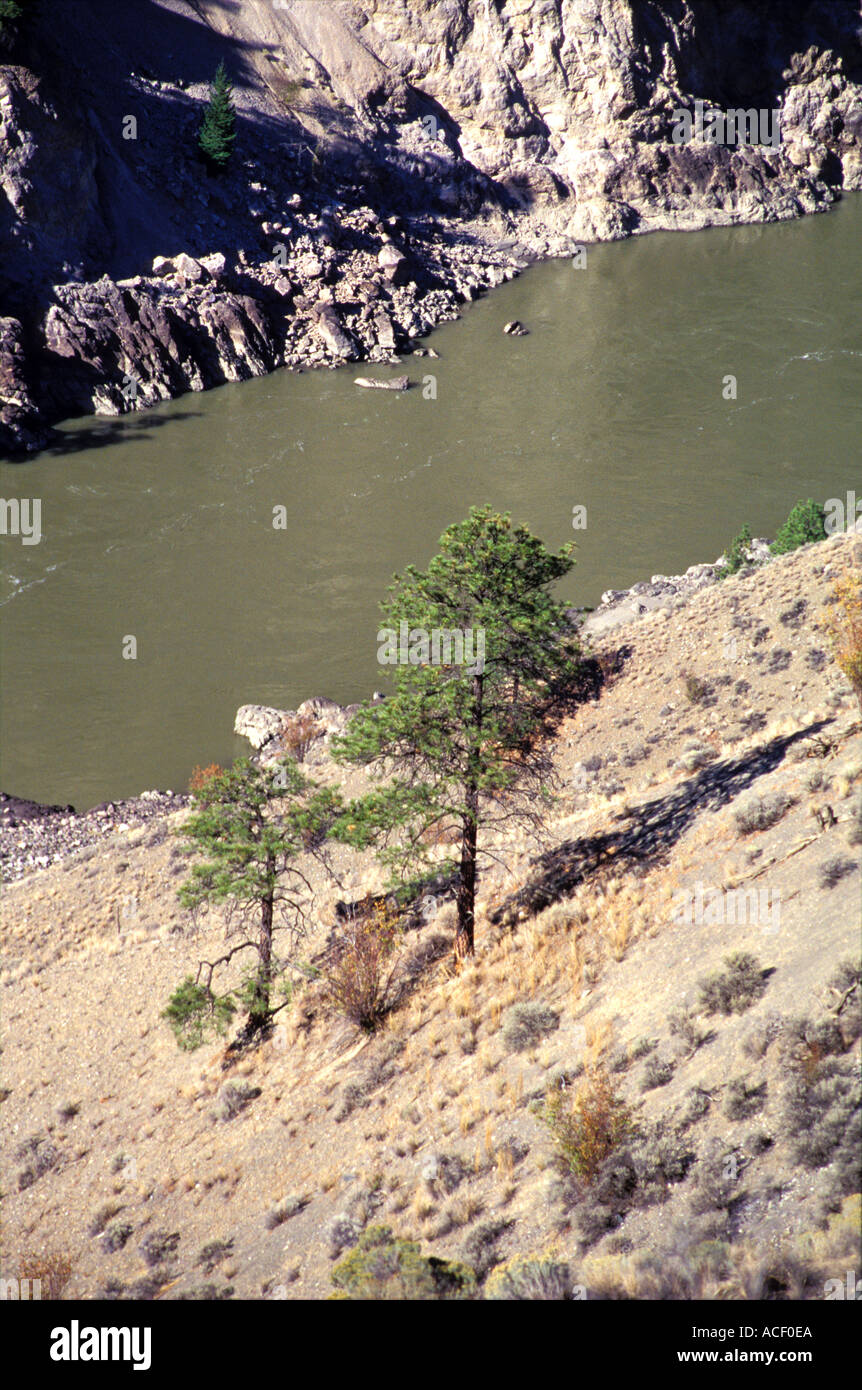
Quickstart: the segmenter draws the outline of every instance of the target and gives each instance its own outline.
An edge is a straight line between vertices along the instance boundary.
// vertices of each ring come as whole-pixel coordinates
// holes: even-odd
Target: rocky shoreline
[[[528,261],[488,249],[481,255],[430,229],[408,231],[401,218],[380,219],[369,206],[321,205],[293,194],[290,222],[265,223],[275,254],[267,260],[251,261],[245,252],[155,257],[149,273],[115,281],[104,275],[99,281],[54,286],[48,311],[35,326],[41,381],[28,369],[21,321],[0,317],[0,452],[34,452],[57,438],[51,423],[76,414],[120,415],[145,409],[161,400],[267,374],[283,366],[294,370],[359,362],[397,364],[405,353],[425,354],[418,341],[441,322],[457,318],[462,304],[514,277]]]
[[[48,806],[0,793],[0,881],[8,883],[67,859],[96,849],[116,832],[123,832],[164,818],[189,804],[190,797],[171,791],[148,790],[133,798],[108,802],[78,814],[71,806]]]

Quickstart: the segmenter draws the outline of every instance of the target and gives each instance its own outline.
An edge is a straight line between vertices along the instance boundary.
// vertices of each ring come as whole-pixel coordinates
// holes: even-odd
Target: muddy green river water
[[[579,562],[559,596],[579,604],[597,604],[602,592],[715,557],[746,520],[756,534],[772,535],[797,499],[862,495],[862,275],[862,197],[855,196],[826,215],[775,225],[656,235],[589,248],[585,269],[562,260],[539,265],[474,304],[428,339],[440,360],[410,357],[401,368],[359,366],[270,377],[182,398],[135,417],[68,422],[63,443],[24,463],[0,465],[1,497],[40,499],[41,540],[4,536],[0,598],[2,787],[19,796],[88,806],[155,786],[183,789],[194,763],[225,762],[249,748],[231,734],[236,707],[250,702],[289,707],[318,693],[347,703],[386,686],[376,659],[377,605],[393,572],[412,562],[424,567],[445,527],[480,502],[511,511],[553,547],[575,538]],[[359,390],[353,378],[408,370],[415,385],[404,395]],[[519,339],[500,331],[515,316],[531,330]],[[572,530],[575,506],[586,507],[586,529]],[[274,508],[284,508],[285,527],[273,527]]]

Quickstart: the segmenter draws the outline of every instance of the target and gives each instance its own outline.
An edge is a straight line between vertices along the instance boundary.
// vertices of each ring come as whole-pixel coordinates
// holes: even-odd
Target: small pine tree
[[[0,0],[0,38],[13,37],[15,30],[15,24],[22,16],[27,0]]]
[[[178,833],[186,839],[186,852],[203,855],[178,893],[182,904],[192,910],[205,903],[225,902],[238,911],[238,921],[230,923],[244,938],[214,962],[202,962],[195,977],[187,976],[175,990],[162,1016],[171,1024],[180,1046],[189,1050],[199,1045],[210,1032],[223,1033],[238,1008],[247,1013],[247,1034],[267,1026],[276,1010],[271,999],[275,984],[294,961],[276,956],[273,939],[279,925],[286,925],[292,945],[299,941],[307,926],[307,909],[302,899],[308,880],[293,862],[305,851],[321,857],[327,830],[340,805],[337,795],[308,781],[289,758],[264,770],[241,758],[231,768],[206,778],[192,793],[196,809]],[[213,975],[244,951],[252,951],[252,967],[240,984],[220,995],[213,990]]]
[[[748,561],[748,551],[752,541],[752,534],[749,526],[745,524],[729,546],[724,564],[717,572],[717,578],[721,579],[737,573]]]
[[[824,507],[809,498],[806,502],[799,501],[795,505],[770,546],[771,554],[778,555],[786,553],[808,543],[823,540],[826,536]]]
[[[219,62],[210,90],[209,103],[199,132],[198,146],[208,165],[218,171],[225,169],[231,159],[236,135],[235,125],[236,121],[235,110],[232,98],[233,87],[228,78],[224,62]]]

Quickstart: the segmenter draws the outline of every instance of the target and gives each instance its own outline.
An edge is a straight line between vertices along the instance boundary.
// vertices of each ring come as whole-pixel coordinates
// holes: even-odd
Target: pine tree
[[[226,167],[232,155],[236,134],[235,126],[236,122],[235,110],[232,98],[233,87],[228,78],[223,60],[218,66],[210,90],[209,102],[198,137],[198,146],[208,164],[220,172]]]
[[[551,762],[541,733],[579,673],[580,655],[575,633],[563,607],[551,598],[548,586],[572,569],[572,544],[553,554],[525,528],[486,507],[472,509],[467,520],[450,527],[441,538],[440,551],[423,574],[412,566],[395,579],[381,608],[386,626],[377,633],[396,691],[384,701],[362,706],[332,749],[337,760],[366,766],[384,785],[351,803],[333,827],[334,836],[360,849],[373,844],[401,890],[412,894],[445,872],[455,875],[457,914],[455,960],[473,953],[479,830],[506,823],[541,825],[541,802],[550,800]],[[428,842],[455,828],[460,842],[460,857],[444,865],[428,856]],[[482,635],[481,658],[442,665],[439,656],[458,654],[457,634],[466,658],[474,658]],[[409,643],[405,661],[388,649],[390,632]]]
[[[805,544],[826,539],[825,518],[825,507],[809,498],[805,501],[798,501],[781,527],[770,547],[771,553],[775,555],[785,554]]]
[[[205,862],[194,864],[189,880],[178,890],[181,903],[192,910],[204,903],[227,901],[237,911],[229,926],[243,938],[216,961],[201,963],[195,977],[188,976],[175,991],[164,1013],[182,1047],[196,1047],[208,1032],[223,1032],[239,1007],[247,1011],[247,1034],[267,1026],[275,1010],[272,1003],[273,986],[294,961],[275,955],[275,930],[287,927],[291,952],[305,933],[308,920],[308,882],[293,861],[302,853],[322,854],[327,830],[340,805],[336,793],[321,789],[305,778],[291,758],[264,770],[241,758],[234,766],[207,779],[193,793],[196,810],[181,829],[186,852],[205,855]],[[220,996],[213,988],[213,975],[244,951],[251,951],[253,966],[242,982]]]
[[[0,0],[0,38],[11,36],[15,31],[15,22],[21,18],[25,5],[24,0]]]

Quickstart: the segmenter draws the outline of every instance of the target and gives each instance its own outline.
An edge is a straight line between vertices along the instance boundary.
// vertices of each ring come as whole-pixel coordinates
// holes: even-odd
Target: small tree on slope
[[[294,861],[305,852],[321,856],[326,834],[339,805],[337,795],[308,781],[290,759],[264,770],[242,758],[231,768],[208,779],[193,793],[196,809],[179,833],[186,838],[185,852],[206,855],[204,862],[195,864],[178,897],[185,906],[194,909],[205,903],[227,901],[237,912],[236,930],[243,938],[215,962],[201,962],[196,978],[188,977],[174,992],[164,1013],[182,1047],[196,1047],[210,1030],[222,1033],[239,1005],[247,1009],[247,1034],[266,1026],[274,1013],[272,987],[292,962],[275,954],[274,932],[286,927],[291,951],[306,931],[311,893],[309,881]],[[219,996],[213,989],[213,975],[246,950],[252,953],[253,967],[242,983]]]
[[[541,801],[548,801],[552,769],[541,735],[561,695],[577,676],[580,654],[575,634],[563,608],[550,597],[549,586],[572,569],[571,544],[554,555],[524,527],[486,507],[472,509],[468,519],[449,528],[441,538],[440,550],[424,574],[411,566],[390,586],[391,597],[381,605],[385,626],[378,634],[378,642],[405,629],[409,639],[409,660],[388,667],[396,690],[385,702],[362,706],[331,750],[338,760],[367,766],[385,785],[347,806],[332,834],[359,848],[375,843],[395,882],[414,890],[442,872],[456,873],[456,960],[473,953],[479,831],[506,824],[541,825]],[[471,665],[434,664],[433,631],[473,635],[473,656],[481,638],[483,656]],[[454,825],[461,843],[458,861],[431,863],[427,839]]]
[[[209,102],[198,137],[199,148],[209,166],[219,171],[226,167],[232,155],[236,134],[235,126],[236,120],[232,94],[233,89],[228,77],[224,62],[219,62],[210,91]]]

